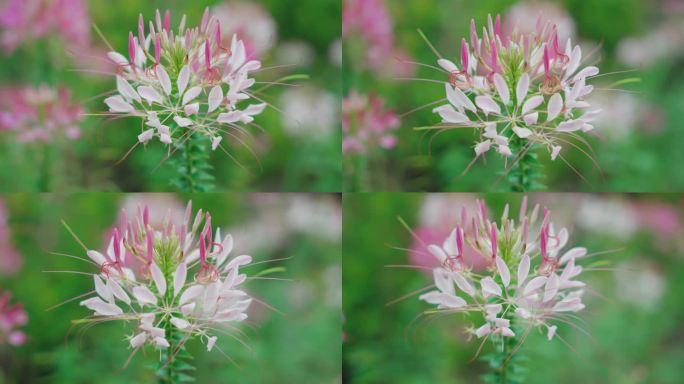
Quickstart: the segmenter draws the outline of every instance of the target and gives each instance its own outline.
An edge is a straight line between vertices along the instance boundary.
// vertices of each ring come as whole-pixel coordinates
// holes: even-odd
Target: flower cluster
[[[24,309],[22,304],[18,304],[10,305],[11,293],[7,292],[0,292],[0,345],[7,344],[16,346],[24,344],[26,341],[26,334],[20,330],[16,329],[27,323],[28,319],[27,313]]]
[[[477,130],[479,138],[474,150],[478,157],[493,148],[504,156],[523,155],[535,145],[546,147],[554,160],[558,157],[563,143],[567,143],[579,133],[593,130],[591,123],[601,110],[590,110],[590,104],[583,99],[592,92],[593,86],[586,84],[587,80],[600,72],[594,65],[581,69],[582,53],[580,46],[573,46],[569,38],[564,45],[560,41],[556,25],[549,23],[539,23],[534,33],[521,33],[515,30],[509,35],[502,35],[499,15],[493,22],[490,15],[487,26],[482,29],[482,37],[478,36],[474,20],[471,21],[470,44],[463,38],[461,42],[460,68],[452,61],[442,58],[438,60],[439,66],[449,74],[445,86],[448,103],[433,110],[441,116],[444,127],[471,127]]]
[[[82,0],[9,0],[2,3],[4,7],[0,11],[0,43],[7,52],[12,53],[22,42],[59,35],[69,46],[78,47],[88,46],[90,38],[90,23],[87,11],[86,2]]]
[[[518,221],[508,217],[509,207],[505,208],[500,223],[489,221],[484,201],[478,201],[478,211],[472,216],[464,209],[459,223],[441,245],[429,245],[428,250],[440,263],[439,267],[433,269],[434,283],[438,289],[421,295],[419,299],[438,306],[438,310],[452,312],[481,312],[485,319],[481,326],[468,330],[479,338],[500,335],[505,338],[515,336],[512,323],[545,328],[550,341],[554,336],[558,327],[551,321],[569,322],[567,313],[581,311],[584,307],[582,300],[584,283],[576,279],[583,270],[575,261],[587,256],[586,248],[578,247],[562,252],[569,239],[568,231],[564,228],[557,231],[550,219],[549,209],[544,208],[541,213],[538,204],[528,215],[526,199],[523,199]],[[464,261],[463,254],[465,247],[474,248],[488,267],[484,270],[474,270]],[[472,229],[466,232],[467,226]]]
[[[186,19],[184,15],[176,32],[171,29],[170,12],[166,11],[162,19],[158,10],[154,22],[150,22],[146,35],[144,19],[140,14],[137,34],[129,33],[128,46],[128,57],[112,51],[107,55],[119,66],[119,73],[116,77],[118,95],[108,97],[105,102],[113,113],[142,117],[145,121],[146,128],[138,137],[139,142],[146,143],[156,136],[163,144],[171,144],[176,140],[185,140],[196,133],[209,137],[213,151],[220,145],[225,131],[230,136],[230,129],[242,130],[241,124],[250,124],[266,107],[265,103],[251,104],[243,108],[243,103],[254,97],[249,91],[256,81],[249,77],[251,73],[261,68],[261,63],[248,57],[244,43],[234,35],[229,46],[223,44],[221,26],[217,19],[210,16],[207,8],[199,26],[194,28],[186,28]]]
[[[44,84],[38,87],[28,87],[16,89],[6,89],[2,91],[0,103],[0,130],[8,130],[16,133],[18,141],[26,143],[35,142],[50,143],[63,138],[71,140],[79,138],[81,134],[80,124],[83,119],[84,110],[81,106],[72,102],[70,91],[64,87],[54,88]]]
[[[120,227],[114,229],[106,253],[90,250],[86,253],[100,269],[99,273],[93,275],[96,296],[84,300],[80,304],[95,312],[92,321],[111,320],[138,321],[137,330],[129,337],[130,347],[137,349],[147,344],[165,350],[175,343],[174,349],[180,349],[190,338],[197,337],[205,341],[208,351],[213,348],[218,338],[213,334],[218,326],[225,326],[245,320],[248,316],[245,312],[253,299],[239,287],[248,278],[239,272],[239,268],[251,263],[251,257],[246,255],[228,258],[233,246],[233,238],[229,235],[222,237],[219,229],[213,232],[210,214],[199,211],[191,222],[191,203],[188,203],[182,223],[175,225],[168,218],[162,226],[154,227],[150,224],[148,208],[139,209],[135,217],[129,220],[124,209]],[[138,268],[128,267],[137,264]]]
[[[3,200],[0,200],[0,275],[11,275],[17,272],[21,267],[23,263],[23,259],[17,249],[12,244],[8,221],[7,209]]]
[[[397,140],[392,131],[397,129],[400,124],[399,117],[391,110],[383,110],[384,101],[376,95],[362,96],[353,91],[342,102],[342,125],[344,137],[342,147],[343,153],[366,153],[374,147],[378,146],[387,149],[393,148],[396,144]]]

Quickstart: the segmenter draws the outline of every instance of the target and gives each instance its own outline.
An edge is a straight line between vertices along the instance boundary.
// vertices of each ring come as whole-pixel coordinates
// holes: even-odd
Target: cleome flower
[[[502,34],[500,16],[493,21],[490,14],[487,27],[483,27],[482,36],[478,36],[475,21],[471,19],[470,44],[463,38],[461,42],[460,66],[445,58],[439,58],[438,65],[449,75],[445,85],[447,103],[432,110],[440,116],[444,127],[467,127],[475,129],[479,137],[474,148],[477,158],[492,149],[506,157],[518,157],[539,146],[547,148],[553,161],[558,157],[564,143],[568,143],[580,133],[591,131],[593,127],[592,122],[601,111],[592,108],[585,98],[594,88],[586,82],[600,72],[596,66],[581,68],[582,52],[580,46],[573,46],[570,38],[564,43],[559,41],[557,28],[555,24],[538,22],[535,31],[522,33],[515,29],[508,35]]]
[[[27,338],[26,334],[22,331],[19,328],[25,325],[28,321],[28,316],[22,304],[18,304],[10,305],[10,302],[12,294],[6,291],[4,292],[0,291],[0,345],[8,344],[14,346],[18,346],[22,345],[26,342]]]
[[[398,144],[394,131],[399,128],[400,119],[392,109],[383,109],[384,100],[376,95],[363,96],[353,90],[342,102],[342,119],[343,139],[342,150],[344,154],[357,153],[365,154],[372,151],[377,147],[385,149],[393,148]]]
[[[437,289],[421,295],[420,299],[436,306],[438,311],[482,313],[484,322],[478,326],[466,330],[479,338],[488,337],[516,337],[513,323],[529,329],[536,327],[545,330],[549,341],[556,335],[557,326],[553,322],[570,323],[569,313],[581,311],[584,307],[582,300],[584,283],[577,279],[583,269],[575,261],[587,256],[587,248],[577,247],[563,251],[569,240],[568,231],[564,228],[557,231],[550,219],[550,212],[545,207],[540,214],[538,204],[528,215],[526,198],[524,197],[518,221],[508,218],[508,204],[499,224],[488,219],[485,203],[478,200],[478,212],[471,216],[463,209],[460,222],[442,244],[428,245],[428,252],[438,260],[441,266],[433,269],[434,284]],[[488,266],[485,270],[475,270],[464,262],[463,253],[466,246],[475,250]],[[473,229],[466,232],[466,226]]]
[[[261,68],[261,62],[248,57],[243,41],[233,34],[229,47],[223,45],[220,21],[210,16],[207,8],[199,26],[194,28],[186,28],[186,16],[182,18],[176,32],[170,28],[170,12],[166,11],[163,20],[158,10],[154,22],[150,22],[146,32],[143,16],[140,14],[137,35],[129,32],[128,47],[128,57],[116,52],[109,52],[108,57],[117,64],[119,69],[116,79],[118,94],[104,99],[111,112],[139,117],[145,120],[145,127],[138,137],[139,143],[146,143],[155,137],[164,144],[170,145],[197,133],[207,137],[211,142],[212,150],[217,150],[225,134],[231,135],[230,130],[242,130],[240,124],[250,124],[266,107],[266,103],[248,103],[254,96],[248,92],[256,81],[249,74]]]
[[[252,258],[246,255],[229,258],[233,245],[233,238],[229,235],[222,237],[219,229],[213,232],[210,214],[199,211],[191,223],[191,207],[191,201],[187,206],[183,222],[176,226],[167,219],[161,227],[153,227],[149,221],[148,208],[139,209],[135,218],[127,221],[125,209],[122,213],[121,227],[114,229],[108,248],[104,253],[94,250],[87,251],[87,255],[101,269],[93,277],[96,295],[79,303],[93,311],[93,315],[84,321],[123,320],[137,322],[136,330],[128,338],[130,346],[136,350],[147,344],[164,351],[172,346],[176,354],[189,339],[197,337],[204,341],[210,352],[218,339],[214,332],[221,332],[220,327],[228,328],[247,319],[246,311],[253,299],[240,288],[247,277],[238,270],[251,262]],[[142,265],[134,269],[131,265]]]

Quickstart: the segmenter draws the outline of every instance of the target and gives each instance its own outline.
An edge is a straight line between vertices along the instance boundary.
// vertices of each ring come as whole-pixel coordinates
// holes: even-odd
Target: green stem
[[[42,144],[42,153],[40,161],[40,170],[38,182],[38,186],[39,192],[49,192],[50,188],[51,166],[50,168],[51,160],[51,150],[48,144]]]
[[[213,189],[213,177],[210,172],[213,169],[209,162],[209,147],[207,138],[198,134],[192,134],[188,137],[178,139],[175,145],[176,157],[171,163],[176,170],[176,177],[171,184],[183,192],[204,192]]]
[[[481,358],[486,361],[490,368],[490,372],[482,377],[484,382],[490,384],[516,384],[525,382],[523,363],[525,359],[522,355],[519,346],[524,330],[515,324],[514,319],[511,313],[506,313],[501,317],[510,320],[510,327],[516,335],[511,337],[491,336],[494,350]]]
[[[528,192],[532,190],[542,190],[546,188],[541,182],[542,175],[539,170],[540,166],[534,145],[528,146],[518,137],[514,135],[510,141],[510,145],[511,149],[514,154],[519,154],[524,150],[525,152],[512,166],[507,177],[512,192]]]
[[[182,333],[177,332],[176,328],[170,321],[171,315],[165,317],[160,327],[165,330],[165,336],[170,345],[167,349],[162,350],[160,363],[156,373],[158,384],[173,384],[194,381],[189,372],[195,368],[188,362],[193,357],[185,350],[185,341]],[[167,286],[171,287],[173,283],[173,276],[165,264],[164,268]],[[165,294],[164,301],[170,303],[173,299],[173,289],[167,289]],[[179,316],[179,314],[173,312],[172,316]]]

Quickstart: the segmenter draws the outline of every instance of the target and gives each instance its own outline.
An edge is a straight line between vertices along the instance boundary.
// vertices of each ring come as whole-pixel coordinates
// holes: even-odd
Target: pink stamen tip
[[[464,235],[463,229],[459,226],[458,225],[456,232],[456,239],[458,255],[461,256],[463,255],[463,251]]]
[[[211,69],[211,56],[210,45],[208,40],[206,40],[205,43],[205,64],[207,69]]]
[[[170,28],[170,10],[166,10],[164,17],[163,26],[163,30],[168,33]]]
[[[201,234],[199,244],[200,258],[200,262],[203,267],[206,263],[206,242],[205,244],[206,239],[204,234]]]
[[[545,44],[544,47],[544,70],[546,78],[549,78],[550,76],[550,64],[549,51],[547,46]]]
[[[465,39],[466,38],[462,38],[461,45],[461,57],[462,71],[467,74],[468,73],[469,59],[469,54],[468,45]]]
[[[159,64],[160,62],[161,46],[161,39],[159,34],[157,34],[155,40],[154,47],[155,45],[155,60],[156,64]]]
[[[496,258],[497,252],[497,228],[495,223],[491,223],[490,235],[491,239],[492,251],[492,259]]]
[[[130,62],[133,63],[135,59],[135,55],[136,47],[134,39],[132,32],[129,32],[128,47]]]
[[[500,37],[501,35],[501,20],[500,15],[497,14],[495,24],[495,35]]]

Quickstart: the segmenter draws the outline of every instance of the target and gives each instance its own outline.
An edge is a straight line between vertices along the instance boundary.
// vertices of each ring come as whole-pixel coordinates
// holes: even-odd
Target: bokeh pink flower
[[[375,148],[391,149],[397,145],[397,139],[393,131],[399,128],[400,120],[397,114],[392,110],[384,109],[384,100],[376,95],[361,95],[354,90],[342,101],[342,125],[344,137],[342,147],[343,153],[360,153],[364,154]]]
[[[28,321],[28,316],[22,304],[10,304],[12,294],[6,291],[4,292],[0,291],[0,345],[6,344],[14,346],[18,346],[22,345],[26,342],[27,338],[26,334],[21,330],[19,328],[25,325]]]
[[[57,37],[61,38],[67,47],[74,48],[83,47],[88,45],[90,41],[90,31],[91,25],[85,0],[5,0],[0,5],[0,44],[7,53],[12,53],[21,44],[33,42],[38,39]]]
[[[78,125],[83,121],[84,111],[82,107],[71,100],[71,91],[64,87],[54,88],[43,84],[37,87],[28,86],[19,88],[7,88],[0,90],[0,131],[10,131],[15,133],[17,141],[23,143],[31,143],[35,142],[48,143],[63,139],[74,140],[81,136],[81,129]]]

